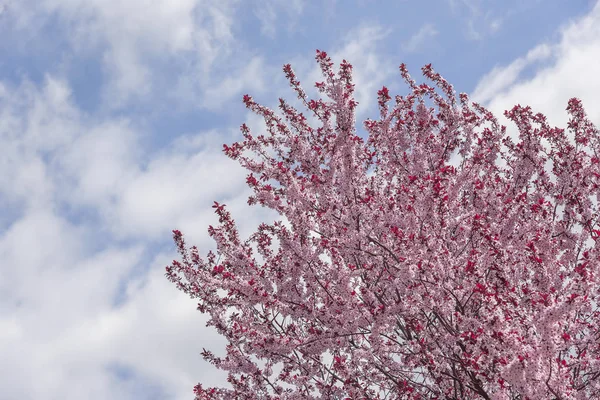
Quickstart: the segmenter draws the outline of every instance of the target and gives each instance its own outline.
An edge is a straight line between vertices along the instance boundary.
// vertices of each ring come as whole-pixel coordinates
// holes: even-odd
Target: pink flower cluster
[[[289,64],[283,70],[301,102],[320,123],[313,128],[302,113],[280,99],[279,114],[244,95],[246,107],[265,118],[267,131],[256,136],[243,124],[241,142],[224,147],[224,152],[249,171],[247,182],[254,192],[248,201],[275,210],[286,220],[263,225],[247,240],[240,239],[234,220],[224,205],[214,203],[220,226],[208,228],[218,250],[201,259],[195,246],[189,250],[180,231],[173,232],[182,259],[167,267],[167,277],[199,302],[198,309],[210,316],[209,324],[228,340],[227,355],[221,359],[205,349],[204,358],[229,374],[230,388],[195,388],[196,399],[600,399],[600,359],[599,264],[600,136],[576,98],[568,102],[570,118],[567,131],[549,126],[544,116],[520,105],[504,113],[518,128],[518,137],[512,138],[489,111],[460,94],[427,64],[421,71],[433,85],[415,83],[403,64],[399,69],[410,90],[406,96],[392,97],[385,86],[378,93],[380,119],[364,121],[368,137],[357,136],[351,65],[344,60],[336,74],[330,56],[318,50],[316,58],[325,80],[315,86],[326,98],[309,100]]]

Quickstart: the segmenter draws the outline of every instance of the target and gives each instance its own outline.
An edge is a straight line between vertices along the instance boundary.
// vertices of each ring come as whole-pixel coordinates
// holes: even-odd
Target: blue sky
[[[294,98],[280,67],[289,61],[308,90],[319,77],[314,57],[315,49],[327,50],[338,62],[345,58],[354,65],[360,120],[375,116],[376,91],[384,84],[397,94],[404,93],[397,67],[403,61],[417,78],[422,65],[429,63],[460,91],[466,91],[498,114],[520,102],[548,114],[551,123],[564,124],[567,99],[580,96],[592,120],[600,123],[600,76],[596,71],[600,52],[600,6],[588,0],[439,0],[427,2],[358,0],[352,1],[264,0],[260,1],[208,0],[4,0],[0,14],[0,322],[0,399],[191,399],[194,383],[225,385],[225,376],[203,362],[199,354],[203,347],[219,350],[225,343],[204,325],[205,321],[193,302],[164,279],[164,268],[175,256],[170,231],[177,228],[204,251],[212,248],[205,228],[216,221],[210,207],[214,200],[227,203],[246,235],[262,220],[277,217],[263,209],[246,207],[245,172],[221,153],[221,144],[235,141],[244,122],[257,132],[263,123],[244,108],[240,98],[247,92],[264,105],[276,106],[278,97]]]

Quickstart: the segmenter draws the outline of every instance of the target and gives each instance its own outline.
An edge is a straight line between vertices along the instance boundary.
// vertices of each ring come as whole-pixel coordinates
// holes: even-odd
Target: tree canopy
[[[566,130],[549,126],[545,116],[519,104],[505,113],[519,134],[510,136],[494,115],[462,93],[457,96],[452,86],[428,65],[421,69],[430,84],[417,84],[402,64],[399,70],[408,86],[408,94],[392,98],[386,86],[378,91],[379,119],[363,121],[367,136],[357,135],[351,64],[343,60],[336,74],[329,55],[318,50],[316,58],[325,79],[315,85],[324,98],[309,99],[289,64],[282,68],[304,108],[319,122],[312,127],[305,115],[280,98],[279,114],[244,95],[245,106],[265,119],[268,131],[258,135],[242,124],[243,141],[224,146],[224,153],[248,169],[247,184],[254,190],[248,204],[265,206],[280,214],[281,220],[263,224],[246,240],[241,239],[235,222],[224,204],[214,203],[220,225],[208,228],[217,250],[201,258],[196,247],[188,248],[180,231],[173,233],[181,257],[167,268],[167,277],[198,302],[198,310],[209,315],[209,324],[229,341],[222,359],[206,349],[202,357],[229,374],[230,388],[195,388],[197,399],[600,399],[600,313],[598,308],[599,234],[600,137],[577,98],[568,101],[569,122]]]

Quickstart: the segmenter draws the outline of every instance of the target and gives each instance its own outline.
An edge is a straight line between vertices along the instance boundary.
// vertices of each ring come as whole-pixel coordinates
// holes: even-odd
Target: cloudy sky
[[[376,91],[384,84],[400,95],[404,90],[397,68],[404,61],[416,78],[422,65],[429,63],[459,90],[469,93],[498,113],[520,102],[548,114],[551,123],[564,124],[567,99],[580,96],[593,121],[600,122],[600,75],[596,64],[600,56],[600,5],[588,0],[438,0],[432,1],[314,0],[0,0],[0,399],[48,399],[192,399],[194,383],[225,384],[225,375],[204,362],[199,354],[203,347],[219,351],[225,343],[207,327],[195,304],[164,278],[164,268],[175,256],[170,230],[181,229],[190,241],[206,251],[212,248],[205,228],[216,220],[210,206],[214,200],[227,203],[246,235],[262,220],[276,217],[258,208],[247,209],[244,171],[220,152],[222,144],[237,140],[242,122],[259,131],[262,122],[245,109],[240,99],[247,92],[264,105],[274,106],[278,97],[294,98],[280,69],[288,61],[308,89],[319,77],[314,60],[315,48],[329,51],[338,63],[343,57],[354,65],[360,118],[375,117]]]

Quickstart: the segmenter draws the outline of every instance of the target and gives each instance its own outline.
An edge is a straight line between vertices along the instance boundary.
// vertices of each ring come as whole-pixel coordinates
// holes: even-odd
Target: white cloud
[[[504,68],[496,68],[479,82],[474,94],[475,98],[487,104],[496,115],[501,115],[504,110],[512,108],[515,104],[530,105],[534,110],[546,114],[551,124],[565,127],[567,119],[566,106],[571,97],[581,98],[588,113],[595,123],[600,123],[600,100],[597,95],[600,90],[600,78],[597,73],[597,56],[600,52],[600,2],[589,14],[573,22],[561,29],[559,42],[555,44],[543,44],[530,51],[525,57],[518,59]],[[532,77],[520,77],[526,67],[543,59],[547,64],[538,66]]]
[[[73,106],[69,84],[49,76],[40,87],[30,83],[14,86],[0,85],[0,155],[3,171],[0,181],[1,198],[16,209],[11,221],[0,233],[0,258],[3,264],[0,279],[0,383],[3,395],[13,398],[69,399],[73,398],[106,399],[149,398],[150,394],[139,390],[155,385],[162,398],[187,399],[195,382],[227,384],[224,377],[203,362],[199,354],[202,347],[213,348],[222,346],[222,339],[202,328],[205,320],[195,309],[195,303],[164,278],[164,268],[176,255],[170,246],[163,251],[150,246],[151,241],[169,242],[171,229],[178,228],[184,231],[190,242],[204,249],[213,247],[206,232],[207,224],[217,222],[211,206],[213,200],[225,201],[241,223],[243,237],[262,220],[275,218],[264,209],[247,210],[244,171],[220,152],[222,143],[234,140],[234,131],[219,132],[213,131],[181,136],[158,154],[144,153],[143,133],[126,118],[97,121]],[[114,371],[116,367],[130,369],[133,377],[127,379]]]
[[[164,278],[164,266],[169,264],[174,254],[160,256],[152,262],[151,272],[143,278],[130,283],[127,288],[128,300],[123,306],[83,322],[78,330],[64,340],[65,344],[72,341],[82,341],[97,354],[95,363],[100,364],[116,363],[133,369],[138,374],[151,382],[159,383],[167,393],[168,398],[184,399],[189,397],[192,388],[200,378],[215,383],[215,379],[225,384],[225,376],[214,369],[204,362],[199,354],[203,347],[214,349],[224,347],[225,341],[214,332],[208,333],[205,327],[206,319],[195,308],[194,302],[187,296],[175,290],[173,285]]]
[[[4,88],[0,94],[0,136],[4,145],[0,148],[2,172],[0,183],[3,202],[13,205],[21,212],[40,209],[56,209],[65,210],[72,214],[89,213],[96,216],[100,231],[120,238],[139,239],[169,238],[173,228],[198,230],[194,222],[205,232],[206,226],[201,221],[212,213],[210,206],[214,200],[240,197],[245,203],[245,171],[222,153],[222,144],[234,141],[239,130],[200,132],[180,138],[159,153],[148,155],[144,146],[145,134],[125,118],[117,118],[98,121],[88,117],[73,106],[69,87],[65,82],[49,77],[41,90],[28,82],[17,88]]]
[[[92,253],[86,250],[92,237],[89,230],[73,225],[49,211],[39,211],[29,213],[16,222],[0,238],[0,258],[5,266],[0,286],[2,308],[0,312],[0,325],[9,327],[0,343],[3,360],[0,364],[2,379],[3,395],[9,398],[72,398],[83,389],[86,382],[99,390],[85,397],[99,399],[111,393],[118,395],[118,390],[112,391],[104,380],[100,365],[93,364],[98,358],[109,357],[109,353],[102,354],[87,347],[85,343],[91,332],[65,341],[87,320],[109,310],[119,287],[119,283],[139,260],[141,248],[136,246],[123,249],[114,248]]]
[[[51,202],[55,184],[49,175],[47,163],[43,159],[71,141],[77,133],[77,113],[68,100],[70,95],[70,90],[65,82],[47,76],[42,90],[38,90],[31,82],[24,82],[17,88],[4,85],[0,91],[0,138],[2,142],[0,149],[0,164],[3,172],[0,176],[0,184],[1,202],[6,201],[20,208],[34,207]]]
[[[525,68],[537,62],[546,60],[553,55],[551,48],[548,44],[542,44],[529,51],[526,56],[517,59],[509,65],[505,67],[496,67],[482,78],[479,82],[472,95],[473,100],[483,103],[488,101],[495,96],[515,83],[519,76]]]
[[[216,58],[229,54],[233,39],[232,27],[235,1],[219,0],[184,0],[178,1],[160,0],[149,3],[144,0],[27,0],[11,4],[11,16],[15,25],[30,35],[35,34],[54,16],[68,29],[68,40],[76,54],[101,59],[109,79],[103,93],[105,105],[110,108],[119,108],[131,101],[140,101],[152,91],[158,76],[153,70],[154,64],[184,57],[192,61],[188,73],[197,72],[207,80]],[[97,52],[101,52],[101,57],[97,57]]]
[[[57,65],[60,72],[68,76],[73,70],[79,75],[86,74],[79,63],[93,61],[100,64],[100,101],[92,106],[107,114],[131,106],[169,107],[184,110],[203,108],[210,111],[223,111],[224,104],[244,91],[259,91],[273,73],[272,69],[244,43],[246,39],[238,36],[242,10],[239,0],[186,0],[178,1],[160,0],[149,3],[144,0],[23,0],[10,6],[11,26],[18,32],[18,36],[38,45],[48,41],[44,47],[56,46],[52,39],[45,37],[44,29],[53,24],[58,24],[64,32],[64,42],[68,48]],[[269,0],[253,6],[248,6],[260,23],[263,33],[272,37],[283,29],[293,33],[306,5],[303,0],[284,1],[280,0]],[[16,45],[23,54],[32,51],[20,41]]]
[[[114,120],[91,125],[81,126],[81,132],[56,160],[56,165],[65,177],[63,183],[70,198],[63,201],[84,206],[107,208],[115,203],[136,174],[141,157],[140,140],[139,134],[129,126],[129,122],[125,120]]]
[[[438,32],[432,24],[428,23],[422,26],[411,38],[404,43],[402,47],[405,51],[409,52],[413,52],[426,45],[428,41],[437,36]]]

